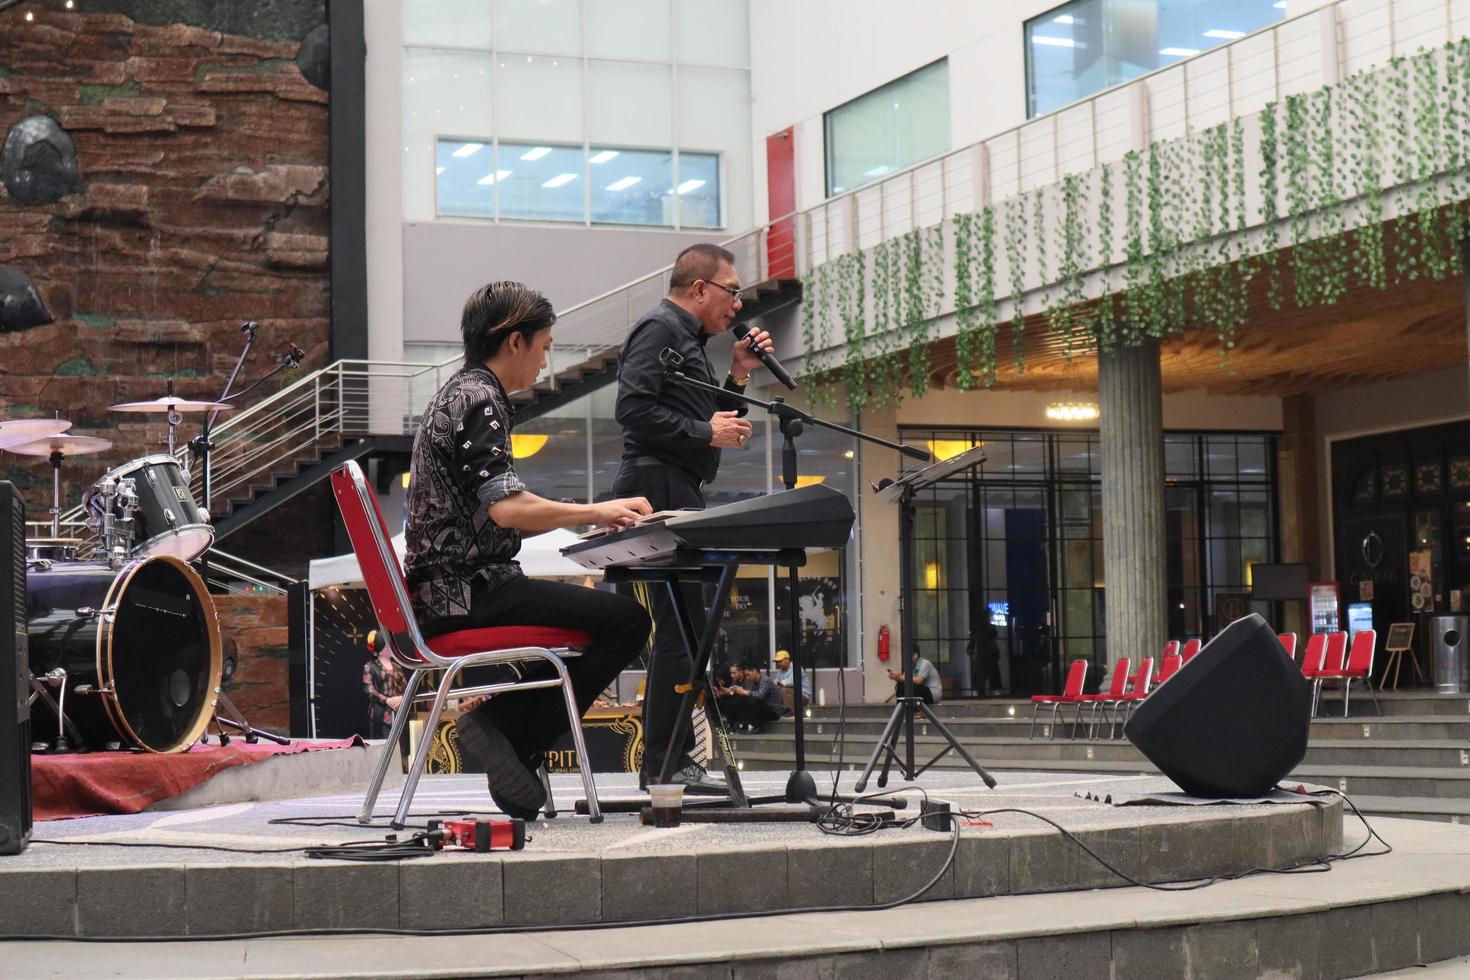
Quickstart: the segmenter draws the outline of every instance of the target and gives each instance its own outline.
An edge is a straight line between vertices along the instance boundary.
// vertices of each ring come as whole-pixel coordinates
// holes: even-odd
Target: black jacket
[[[720,450],[711,446],[712,428],[708,420],[718,410],[739,410],[744,403],[667,379],[659,355],[670,348],[684,358],[680,370],[692,378],[717,383],[705,351],[708,336],[694,316],[665,298],[632,328],[619,356],[616,418],[624,430],[624,464],[661,463],[678,467],[705,484],[713,480],[719,468]],[[727,391],[743,391],[728,375],[723,385]]]

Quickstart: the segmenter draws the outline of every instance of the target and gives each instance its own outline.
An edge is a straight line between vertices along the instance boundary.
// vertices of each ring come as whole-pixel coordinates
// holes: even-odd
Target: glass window
[[[681,226],[694,228],[716,228],[722,226],[719,156],[713,154],[679,153],[679,182],[676,188]]]
[[[749,15],[746,0],[677,0],[678,35],[678,59],[680,63],[715,66],[746,67],[749,63]]]
[[[514,51],[576,55],[581,54],[581,0],[494,0],[494,27],[497,48],[503,51]]]
[[[1027,22],[1024,29],[1028,88],[1028,116],[1043,114],[1100,91],[1191,56],[1285,18],[1285,4],[1275,0],[1074,0]]]
[[[668,226],[674,224],[673,155],[669,150],[654,151],[618,149],[593,146],[588,159],[593,222]]]
[[[472,48],[489,48],[491,41],[491,10],[488,0],[404,0],[402,12],[403,45],[408,46],[426,46]]]
[[[499,145],[495,182],[499,195],[500,217],[557,221],[583,221],[583,156],[581,147],[563,147],[541,144],[503,143]]]
[[[827,188],[829,195],[839,194],[950,149],[948,60],[941,60],[829,111],[825,117]]]
[[[451,216],[494,217],[494,184],[497,178],[493,149],[487,142],[443,139],[439,140],[436,163],[437,214]]]
[[[594,2],[587,5],[587,52],[590,56],[642,60],[667,63],[671,60],[671,25],[669,0],[618,0],[614,3]]]
[[[580,60],[574,59],[500,53],[496,58],[496,68],[493,75],[495,92],[496,134],[503,139],[520,140],[544,140],[574,143],[582,142],[582,72]]]
[[[671,68],[667,65],[651,65],[593,61],[588,66],[588,93],[587,130],[589,142],[655,147],[669,147],[673,145]]]
[[[405,49],[402,64],[402,92],[404,139],[404,207],[406,220],[429,220],[434,216],[435,199],[434,190],[441,174],[437,140],[449,137],[471,138],[492,132],[490,77],[491,59],[489,53],[453,52],[431,49]],[[488,151],[482,160],[488,163]]]

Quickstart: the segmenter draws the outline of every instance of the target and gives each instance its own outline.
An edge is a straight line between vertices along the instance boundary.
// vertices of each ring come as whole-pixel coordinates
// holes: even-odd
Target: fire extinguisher
[[[890,631],[888,625],[883,625],[879,627],[877,643],[877,655],[879,660],[885,662],[889,661],[890,657]]]

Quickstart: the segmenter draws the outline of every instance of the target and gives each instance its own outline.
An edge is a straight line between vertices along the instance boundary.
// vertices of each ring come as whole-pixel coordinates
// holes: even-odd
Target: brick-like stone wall
[[[284,733],[290,729],[288,657],[288,598],[280,595],[214,596],[227,655],[236,657],[236,669],[232,680],[223,689],[252,725]]]
[[[328,95],[319,57],[325,29],[325,0],[274,0],[228,22],[255,37],[168,21],[171,10],[184,20],[199,8],[151,0],[112,0],[109,13],[28,2],[0,13],[0,135],[29,119],[65,131],[52,145],[74,144],[75,179],[58,164],[46,180],[23,181],[10,166],[0,193],[0,269],[28,276],[52,323],[0,333],[0,419],[60,414],[74,422],[73,433],[101,435],[116,442],[111,452],[69,460],[63,467],[64,506],[72,505],[102,472],[129,459],[161,451],[166,429],[161,416],[110,414],[108,404],[157,397],[173,377],[176,391],[199,399],[217,396],[240,348],[240,323],[256,319],[262,330],[242,380],[265,374],[289,339],[308,351],[307,369],[327,364],[329,328]],[[33,514],[49,504],[50,471],[45,461],[0,453],[0,476],[23,487]],[[180,436],[194,436],[199,416],[189,416]],[[41,146],[40,167],[59,152]],[[48,186],[66,190],[49,201]]]

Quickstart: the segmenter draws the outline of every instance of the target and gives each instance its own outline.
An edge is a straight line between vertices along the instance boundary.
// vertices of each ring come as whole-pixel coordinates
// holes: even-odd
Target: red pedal
[[[522,850],[526,842],[525,823],[521,818],[506,819],[487,819],[468,821],[429,821],[428,828],[431,833],[438,831],[444,836],[435,845],[435,849],[441,849],[446,846],[457,847],[483,853],[496,850]]]

